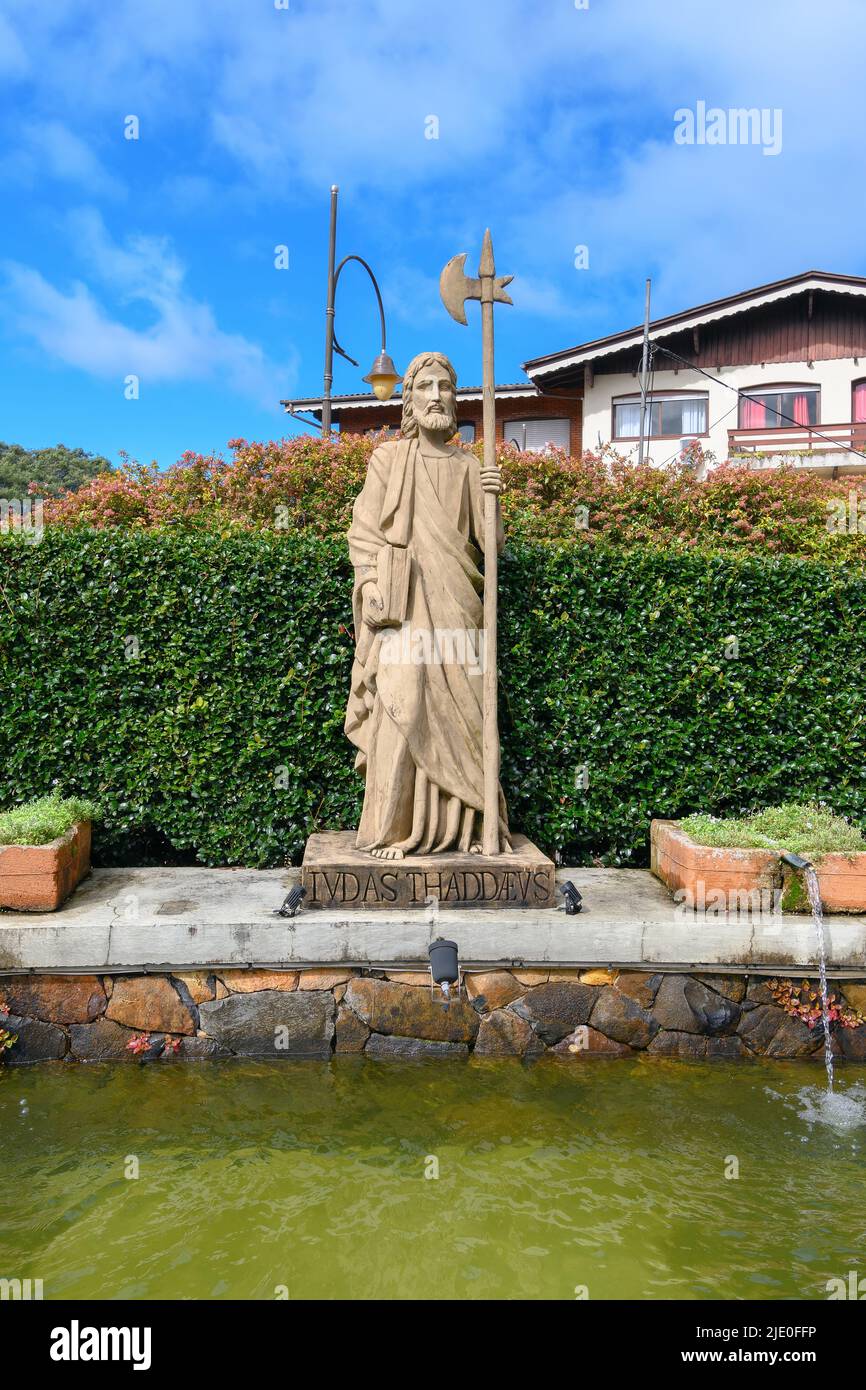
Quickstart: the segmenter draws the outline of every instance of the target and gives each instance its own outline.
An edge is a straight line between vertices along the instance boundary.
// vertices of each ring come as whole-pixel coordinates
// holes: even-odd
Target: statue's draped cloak
[[[477,458],[455,447],[447,458],[425,460],[415,440],[384,443],[371,454],[365,486],[356,500],[348,540],[356,575],[353,598],[356,647],[345,732],[358,749],[355,767],[366,776],[366,791],[356,845],[363,849],[397,845],[407,852],[424,853],[451,848],[466,850],[480,835],[483,806],[482,712],[483,577],[479,565],[483,536],[483,497]],[[408,548],[410,567],[406,621],[402,628],[373,629],[362,620],[362,590],[366,579],[374,579],[379,551],[386,545]],[[500,790],[500,834],[506,839],[505,804]]]

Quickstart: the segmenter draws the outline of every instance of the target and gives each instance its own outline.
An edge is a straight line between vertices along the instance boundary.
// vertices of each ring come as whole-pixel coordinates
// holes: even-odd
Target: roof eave
[[[655,341],[692,328],[815,289],[866,296],[866,278],[843,276],[829,272],[810,272],[720,300],[651,322],[649,326],[650,341]],[[521,364],[531,379],[585,363],[642,344],[643,326],[639,326],[586,343],[560,353],[528,360]]]
[[[386,401],[381,401],[371,393],[367,395],[343,397],[332,397],[331,402],[332,411],[396,407],[402,405],[402,395],[397,395]],[[495,399],[502,400],[530,395],[534,397],[542,394],[532,380],[525,383],[513,383],[495,389]],[[286,412],[291,414],[297,411],[321,415],[323,402],[321,397],[290,400],[281,400],[280,403]],[[483,400],[483,392],[480,386],[457,391],[457,402],[462,403]]]

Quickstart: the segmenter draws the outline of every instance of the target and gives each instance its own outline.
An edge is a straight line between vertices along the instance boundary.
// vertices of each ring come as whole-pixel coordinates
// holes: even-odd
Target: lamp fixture
[[[401,378],[389,354],[383,349],[376,358],[369,372],[362,380],[371,385],[374,393],[380,401],[387,401],[392,396],[395,387]]]
[[[450,1002],[452,986],[457,983],[459,995],[459,967],[458,946],[455,942],[439,937],[428,946],[432,984],[439,986],[446,1006]]]

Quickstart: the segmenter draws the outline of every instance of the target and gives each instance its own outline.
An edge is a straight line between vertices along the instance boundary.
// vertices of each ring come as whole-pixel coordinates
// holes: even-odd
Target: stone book
[[[377,564],[377,584],[383,600],[383,621],[388,624],[398,626],[405,621],[408,607],[408,593],[411,564],[408,548],[387,544],[378,551]]]

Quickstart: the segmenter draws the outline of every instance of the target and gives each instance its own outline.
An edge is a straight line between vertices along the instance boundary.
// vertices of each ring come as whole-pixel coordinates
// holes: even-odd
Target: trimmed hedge
[[[0,538],[0,703],[5,756],[0,767],[0,807],[58,787],[99,801],[105,821],[97,828],[96,862],[160,862],[173,857],[212,864],[274,865],[299,856],[311,830],[356,825],[363,788],[342,729],[351,658],[351,576],[343,540],[316,536],[49,528],[38,546],[15,536]],[[866,573],[858,568],[751,552],[712,554],[689,548],[614,548],[565,543],[510,543],[501,571],[501,689],[502,775],[513,825],[568,861],[646,862],[649,819],[692,812],[737,813],[765,803],[817,797],[862,824],[866,821]]]

